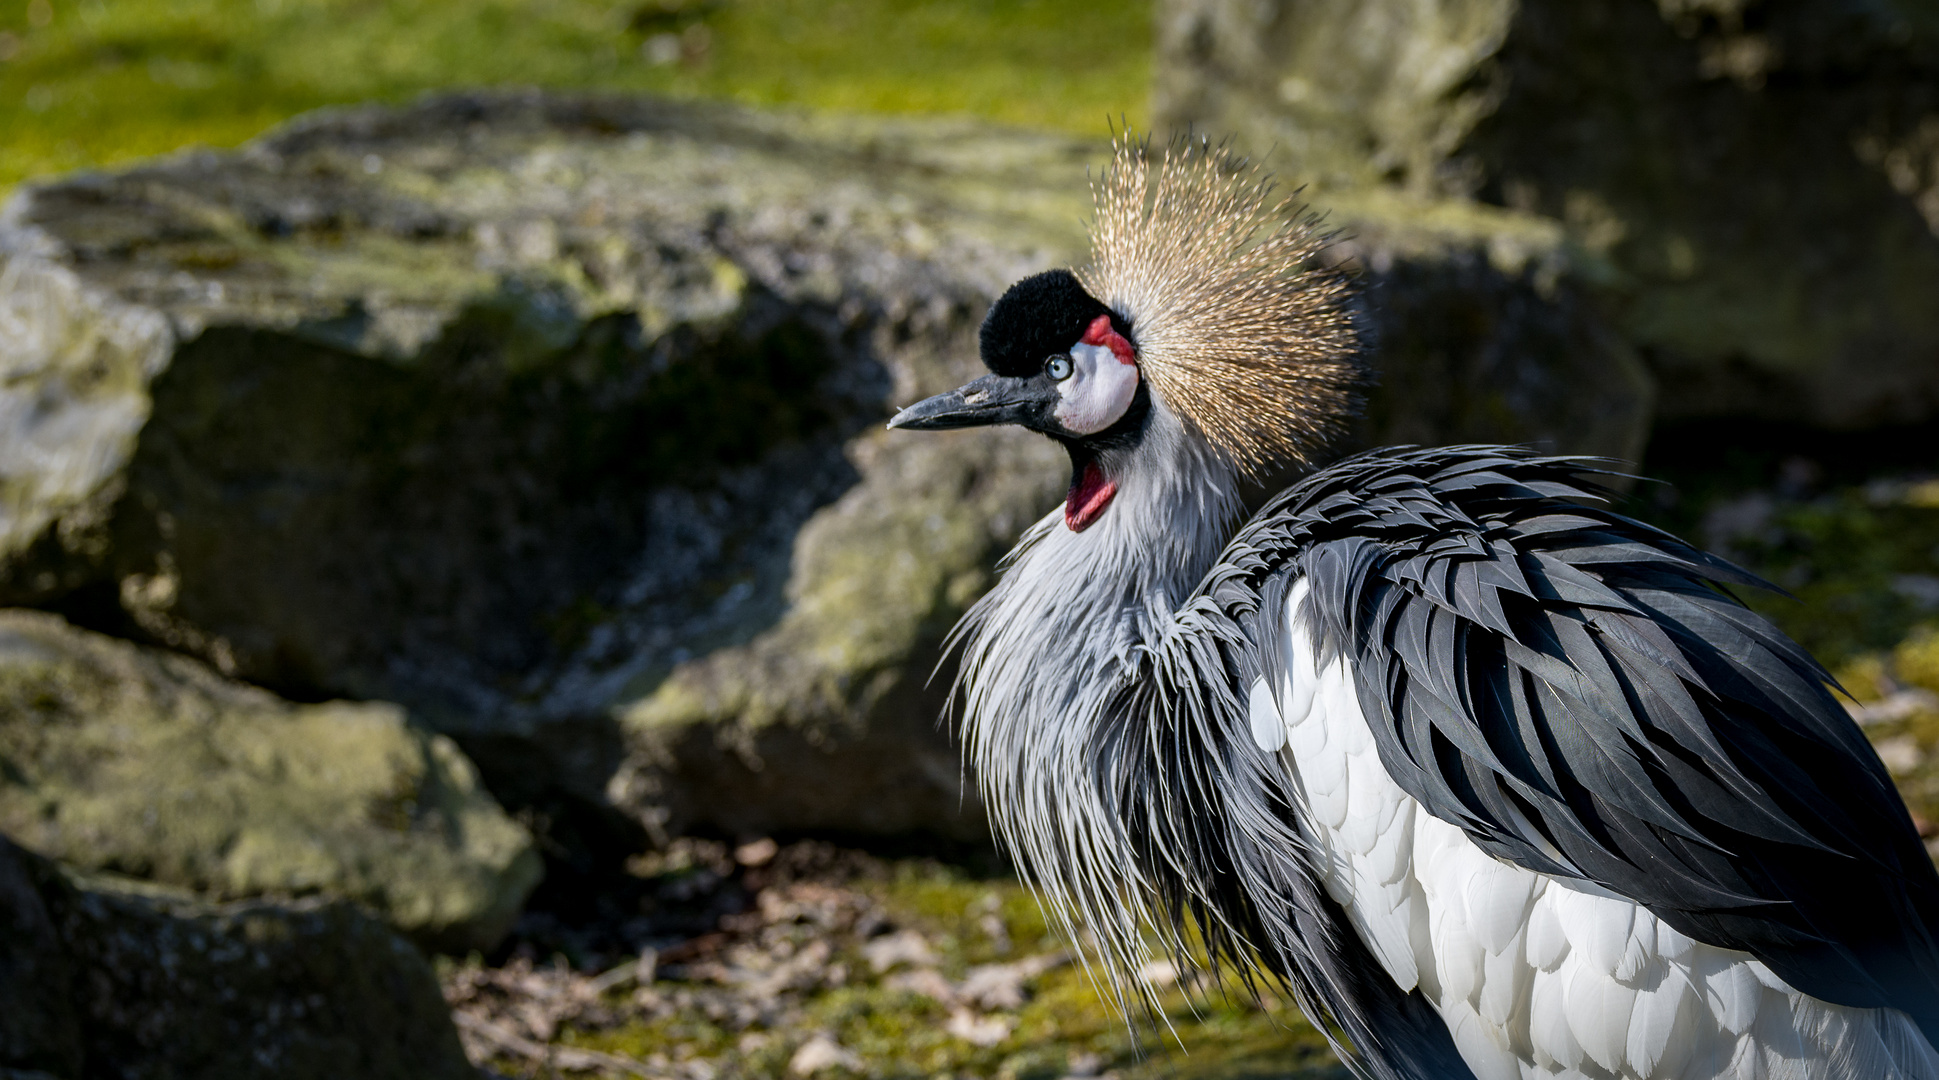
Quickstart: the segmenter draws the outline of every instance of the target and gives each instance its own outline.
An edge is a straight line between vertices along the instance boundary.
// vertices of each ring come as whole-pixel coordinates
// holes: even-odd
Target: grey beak
[[[887,423],[890,429],[937,430],[1004,424],[1019,424],[1039,428],[1049,409],[1053,408],[1059,397],[1054,387],[1033,385],[1037,381],[989,375],[976,380],[959,389],[934,396],[902,409]]]

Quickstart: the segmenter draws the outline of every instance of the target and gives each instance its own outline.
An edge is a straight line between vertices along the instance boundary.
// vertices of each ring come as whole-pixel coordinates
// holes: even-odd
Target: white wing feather
[[[1418,989],[1440,1013],[1477,1080],[1939,1080],[1939,1055],[1901,1011],[1836,1006],[1802,994],[1747,954],[1696,943],[1635,903],[1593,885],[1544,875],[1492,858],[1456,827],[1433,817],[1394,783],[1381,763],[1344,658],[1320,668],[1300,614],[1308,589],[1302,581],[1288,595],[1284,686],[1276,700],[1263,681],[1251,688],[1252,731],[1262,749],[1279,752],[1292,770],[1324,885],[1390,976],[1404,990]]]

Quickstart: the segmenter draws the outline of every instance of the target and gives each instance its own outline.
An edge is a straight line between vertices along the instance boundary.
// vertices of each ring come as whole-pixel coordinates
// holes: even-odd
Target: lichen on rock
[[[490,947],[509,927],[541,872],[532,840],[484,791],[471,764],[448,738],[423,730],[394,704],[340,702],[298,705],[221,677],[199,663],[72,628],[51,614],[0,610],[0,831],[37,852],[68,864],[193,889],[215,898],[322,895],[357,900],[425,943],[458,950]]]

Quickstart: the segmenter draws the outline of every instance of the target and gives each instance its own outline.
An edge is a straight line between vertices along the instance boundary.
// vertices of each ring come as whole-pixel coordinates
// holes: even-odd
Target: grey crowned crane
[[[1196,934],[1218,960],[1288,989],[1359,1073],[1380,1078],[1806,1078],[1939,1080],[1939,877],[1881,763],[1836,699],[1825,669],[1728,591],[1763,584],[1745,571],[1609,509],[1596,462],[1500,446],[1375,449],[1313,471],[1243,521],[1239,485],[1272,467],[1308,461],[1351,411],[1360,370],[1346,284],[1314,262],[1325,239],[1257,173],[1203,142],[1161,149],[1123,139],[1096,184],[1093,262],[1020,280],[990,309],[979,338],[989,375],[900,411],[889,426],[916,430],[1016,423],[1062,443],[1073,465],[1067,502],[1024,533],[996,586],[958,626],[965,747],[1001,840],[1072,931],[1086,927],[1122,1005],[1150,935],[1173,951]]]

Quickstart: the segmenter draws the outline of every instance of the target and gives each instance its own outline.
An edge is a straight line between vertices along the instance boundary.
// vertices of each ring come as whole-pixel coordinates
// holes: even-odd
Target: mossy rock
[[[984,829],[979,802],[964,784],[960,757],[937,732],[948,675],[931,679],[943,638],[959,614],[990,585],[992,556],[1055,500],[1068,475],[1060,452],[1046,442],[1025,436],[908,438],[886,431],[859,438],[852,451],[866,468],[863,481],[806,524],[796,542],[784,615],[761,635],[682,665],[626,703],[618,715],[634,753],[611,783],[615,801],[652,808],[665,815],[650,822],[665,835],[701,822],[731,833],[832,829],[884,834],[930,831],[980,839]],[[936,815],[933,800],[946,791],[955,813]]]
[[[1638,350],[1610,323],[1596,293],[1612,269],[1549,220],[1497,208],[1388,190],[1326,192],[1315,197],[1343,230],[1334,252],[1357,278],[1374,382],[1352,441],[1362,446],[1488,442],[1535,445],[1551,451],[1640,460],[1655,412],[1658,388]]]
[[[475,1075],[465,1059],[430,967],[410,944],[348,902],[313,899],[284,905],[257,901],[215,906],[172,891],[96,878],[75,882],[53,865],[0,838],[0,927],[8,932],[8,947],[0,953],[0,1075],[74,1080],[101,1075],[146,1080],[191,1076],[215,1080],[300,1080],[353,1076],[381,1080],[458,1080]]]
[[[696,729],[683,745],[723,746],[668,772],[658,738],[634,746],[627,715],[677,670],[763,639],[801,602],[824,614],[788,622],[787,672],[687,717],[708,725],[742,720],[737,702],[757,700],[831,758],[816,767],[854,789],[842,806],[901,809],[816,820],[869,831],[980,830],[960,809],[954,752],[934,729],[935,696],[905,706],[885,744],[921,764],[898,772],[827,764],[871,737],[868,700],[934,665],[935,640],[1026,521],[1054,503],[1062,469],[1051,446],[1006,433],[975,433],[952,444],[992,498],[956,507],[931,498],[913,518],[894,504],[929,478],[896,464],[941,459],[871,435],[896,401],[968,380],[975,364],[974,331],[988,298],[1015,276],[1076,257],[1092,142],[952,122],[848,120],[639,99],[473,94],[306,118],[237,154],[204,154],[22,190],[0,223],[1,306],[34,328],[0,405],[45,422],[6,429],[0,460],[21,459],[14,515],[0,517],[0,593],[204,658],[220,670],[293,696],[398,700],[470,750],[497,790],[550,822],[606,807],[657,828],[726,821],[784,825],[789,814],[714,782],[716,772],[752,776],[760,764]],[[858,550],[810,557],[819,514],[847,515],[860,499],[872,521],[944,519],[947,590],[872,580],[891,535],[845,534]],[[795,569],[806,559],[842,563],[845,584],[801,585]]]
[[[297,706],[219,676],[198,662],[72,628],[50,614],[15,610],[0,612],[0,830],[28,847],[70,865],[184,887],[217,898],[318,894],[358,900],[426,944],[455,949],[488,948],[506,931],[541,873],[531,837],[482,790],[472,765],[449,739],[421,729],[393,704],[339,702]]]

